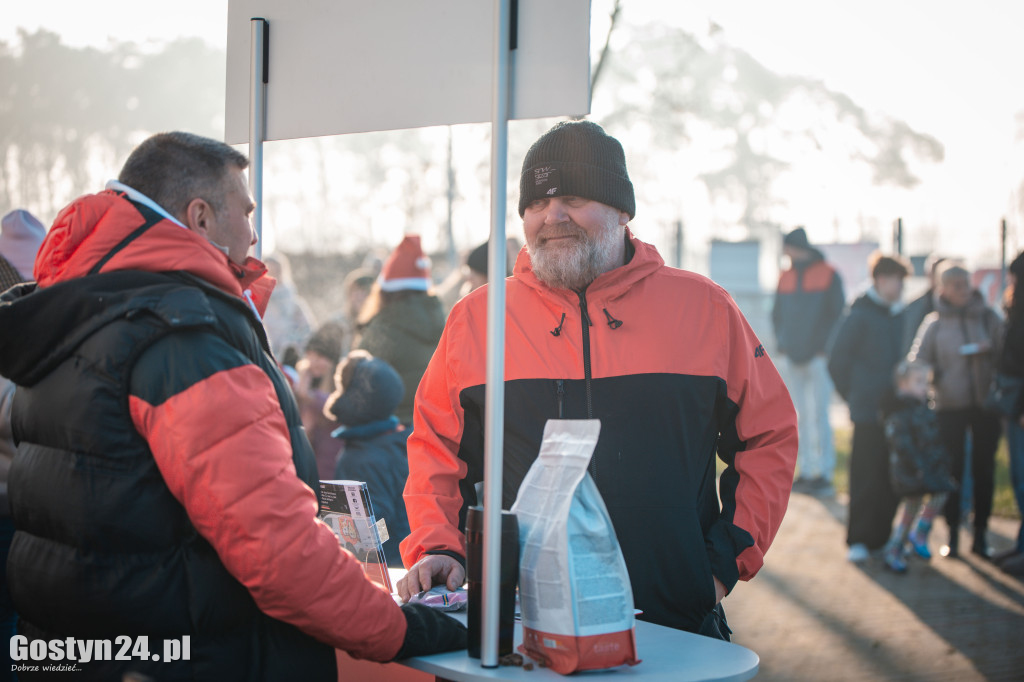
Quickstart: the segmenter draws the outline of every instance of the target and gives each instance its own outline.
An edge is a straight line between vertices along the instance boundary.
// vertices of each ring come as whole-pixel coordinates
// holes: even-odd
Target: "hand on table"
[[[437,584],[445,584],[450,591],[455,591],[465,582],[466,572],[462,565],[455,559],[448,555],[425,555],[411,567],[405,576],[397,582],[397,592],[403,602],[407,602],[413,596],[432,587]]]

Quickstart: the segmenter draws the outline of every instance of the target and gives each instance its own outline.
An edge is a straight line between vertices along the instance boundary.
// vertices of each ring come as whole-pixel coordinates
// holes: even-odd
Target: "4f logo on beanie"
[[[556,167],[551,165],[537,166],[533,170],[534,187],[537,195],[545,194],[548,195],[554,195],[561,184],[560,179],[560,170]]]

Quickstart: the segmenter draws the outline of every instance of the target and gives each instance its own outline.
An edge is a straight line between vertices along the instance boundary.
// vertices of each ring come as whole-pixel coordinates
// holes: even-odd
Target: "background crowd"
[[[783,244],[791,266],[781,274],[772,315],[780,363],[798,411],[801,437],[796,491],[831,496],[836,457],[828,414],[833,388],[847,404],[853,428],[849,474],[848,559],[862,563],[874,552],[883,552],[886,565],[897,573],[906,571],[908,554],[931,559],[928,541],[932,521],[941,508],[950,530],[941,554],[956,558],[960,552],[961,526],[969,521],[972,527],[971,552],[996,562],[1007,574],[1024,576],[1024,544],[1019,536],[1013,550],[993,557],[987,535],[993,500],[996,450],[1005,431],[1009,448],[1012,482],[1018,509],[1024,502],[1024,457],[1020,437],[1024,408],[1019,386],[1024,375],[1017,280],[1024,272],[1024,255],[1010,262],[1003,306],[993,308],[972,285],[971,271],[958,259],[933,256],[928,261],[929,290],[911,302],[903,301],[903,284],[913,268],[904,258],[876,253],[870,259],[871,284],[843,313],[843,286],[837,273],[809,243],[802,227],[784,236]],[[907,466],[918,480],[908,484]],[[903,512],[895,518],[902,499]]]

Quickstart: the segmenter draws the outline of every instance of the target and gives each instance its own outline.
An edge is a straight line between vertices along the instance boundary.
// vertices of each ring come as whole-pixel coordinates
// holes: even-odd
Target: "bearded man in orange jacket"
[[[706,278],[666,266],[654,247],[637,239],[627,225],[635,213],[635,200],[621,145],[591,121],[570,121],[556,125],[535,142],[524,159],[519,202],[526,242],[507,285],[503,507],[511,506],[523,477],[537,456],[546,419],[598,418],[603,424],[590,469],[611,516],[629,571],[635,603],[650,622],[727,639],[729,632],[720,603],[739,579],[750,579],[758,570],[782,520],[788,501],[797,452],[796,414],[780,376],[729,294]],[[487,295],[482,287],[462,299],[450,312],[445,332],[415,396],[414,430],[408,442],[410,473],[404,495],[412,532],[400,547],[410,572],[398,585],[404,599],[439,582],[454,588],[464,580],[466,504],[476,502],[472,486],[483,478]],[[727,465],[716,494],[716,453]]]
[[[335,648],[376,662],[465,646],[465,629],[453,620],[420,605],[397,606],[390,595],[364,578],[359,560],[342,549],[332,531],[317,518],[317,468],[295,401],[272,355],[259,318],[274,284],[262,263],[247,254],[256,238],[249,218],[255,207],[244,180],[247,158],[223,143],[184,133],[155,134],[134,150],[106,191],[77,199],[60,213],[36,256],[34,283],[13,288],[0,299],[0,372],[17,383],[10,421],[18,447],[8,481],[16,530],[8,561],[8,579],[23,642],[44,641],[50,651],[77,640],[130,641],[125,660],[78,660],[76,679],[111,680],[133,671],[161,680],[336,680]],[[179,642],[178,661],[158,660],[167,639]]]

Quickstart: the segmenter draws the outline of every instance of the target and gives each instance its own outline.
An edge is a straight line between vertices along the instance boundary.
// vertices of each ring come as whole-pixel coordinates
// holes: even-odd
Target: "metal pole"
[[[902,255],[903,251],[903,233],[902,218],[897,218],[894,224],[894,235],[893,239],[894,243],[894,250],[897,255]]]
[[[249,182],[255,205],[252,217],[252,223],[258,239],[254,249],[254,256],[259,260],[262,256],[263,231],[262,226],[263,186],[263,145],[266,135],[266,86],[268,82],[269,40],[269,24],[265,18],[251,18],[250,96],[249,141]]]
[[[505,297],[505,279],[497,274],[506,271],[506,232],[505,227],[509,96],[510,24],[510,0],[495,0],[494,43],[494,87],[492,103],[491,188],[491,236],[488,252],[488,271],[493,274],[488,284],[487,357],[484,472],[484,520],[481,631],[481,665],[486,668],[498,667],[498,639],[501,531],[504,394]]]
[[[1001,235],[1000,240],[1001,244],[1000,271],[1000,295],[1004,294],[1006,287],[1006,280],[1007,266],[1006,262],[1007,240],[1007,221],[1004,217],[1001,221]]]
[[[455,177],[453,163],[452,141],[453,135],[452,126],[449,125],[447,131],[447,151],[446,155],[447,175],[447,206],[446,237],[449,265],[454,269],[459,267],[456,247],[455,244],[453,226],[453,208],[455,189]]]
[[[675,267],[679,269],[683,269],[684,239],[683,222],[681,219],[676,221],[675,226]]]

